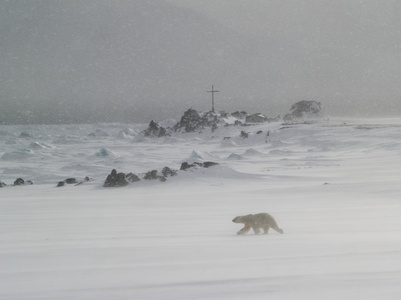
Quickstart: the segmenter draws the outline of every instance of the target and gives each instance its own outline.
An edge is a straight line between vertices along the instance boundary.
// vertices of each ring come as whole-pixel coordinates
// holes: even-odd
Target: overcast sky
[[[271,117],[285,114],[293,103],[304,99],[321,101],[329,115],[396,116],[401,115],[401,0],[199,0],[80,0],[0,0],[0,122],[80,122],[113,121],[148,122],[152,119],[158,121],[179,116],[190,107],[202,111],[211,109],[210,94],[205,92],[213,85],[220,91],[216,96],[216,109],[229,111],[244,110],[250,113],[261,112]]]

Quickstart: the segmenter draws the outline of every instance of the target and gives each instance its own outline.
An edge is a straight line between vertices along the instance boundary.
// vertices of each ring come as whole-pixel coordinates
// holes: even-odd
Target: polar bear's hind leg
[[[252,228],[255,234],[259,234],[260,232],[260,227],[256,225],[254,226],[252,226]]]
[[[264,234],[268,234],[269,232],[270,226],[266,226],[262,229],[264,230]]]

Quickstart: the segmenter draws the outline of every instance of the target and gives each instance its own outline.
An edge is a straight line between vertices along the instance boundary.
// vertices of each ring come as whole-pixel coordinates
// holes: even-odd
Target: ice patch
[[[192,151],[190,158],[193,159],[198,159],[203,160],[203,158],[199,153],[194,150],[195,151]]]
[[[193,150],[190,156],[190,160],[215,160],[219,158],[208,152],[202,152],[194,150]]]
[[[12,161],[17,160],[23,160],[32,157],[33,153],[30,149],[22,148],[16,151],[4,153],[1,157],[2,160]]]
[[[242,156],[234,153],[233,153],[228,156],[228,160],[242,160],[243,158]]]
[[[76,136],[64,135],[62,135],[58,137],[52,142],[55,144],[63,144],[67,145],[72,144],[79,144],[83,143],[82,139],[80,137]]]
[[[131,138],[137,135],[137,132],[134,130],[130,128],[126,128],[126,129],[119,131],[117,135],[119,138],[128,139],[126,138]]]
[[[36,142],[32,142],[29,146],[30,149],[37,149],[35,150],[42,149],[50,149],[53,147],[44,143]]]
[[[262,156],[266,154],[264,153],[263,153],[252,148],[248,149],[241,155],[246,156]]]
[[[88,134],[89,137],[105,137],[109,136],[104,130],[100,129],[96,129],[95,131]]]
[[[120,156],[116,154],[112,151],[106,148],[102,148],[94,154],[96,155],[94,156],[99,157],[109,157],[116,158],[120,157]]]

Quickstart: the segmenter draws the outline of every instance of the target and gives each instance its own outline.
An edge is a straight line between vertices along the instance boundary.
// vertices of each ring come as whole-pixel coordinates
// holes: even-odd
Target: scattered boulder
[[[249,134],[244,131],[241,131],[240,136],[241,137],[244,139],[249,137]]]
[[[75,178],[68,178],[64,181],[68,184],[76,184],[77,182]]]
[[[106,187],[117,187],[124,186],[128,185],[128,182],[126,180],[126,175],[123,173],[116,173],[118,172],[114,169],[110,172],[112,173],[108,175],[105,182],[103,186]]]
[[[79,185],[85,182],[91,181],[89,180],[91,179],[87,176],[86,176],[83,181],[78,182],[75,178],[68,178],[63,181],[58,182],[57,187],[62,187],[66,185],[67,184],[72,184]]]
[[[33,182],[29,180],[25,181],[25,180],[21,178],[17,178],[14,182],[14,186],[27,185],[32,185],[33,183]]]
[[[23,138],[28,138],[32,137],[32,135],[26,132],[21,132],[20,137]]]
[[[186,170],[193,167],[197,166],[205,168],[208,168],[215,165],[218,165],[218,163],[208,161],[203,163],[195,162],[191,164],[190,164],[187,162],[183,162],[181,165],[180,170]]]
[[[114,187],[125,186],[131,183],[136,182],[141,180],[140,177],[132,173],[125,174],[123,173],[118,173],[114,168],[108,176],[107,176],[106,180],[103,185],[105,187]],[[144,173],[142,179],[147,180],[158,180],[162,182],[166,181],[168,177],[177,176],[177,171],[172,169],[168,167],[164,167],[159,174],[159,170],[152,170]],[[195,162],[192,165],[187,162],[182,163],[180,170],[185,170],[189,168],[197,166],[199,167],[208,168],[215,165],[218,165],[218,163],[208,161],[203,163]],[[58,186],[65,186],[65,181],[61,181]]]
[[[319,102],[315,101],[301,100],[303,101],[298,102],[291,106],[290,113],[289,113],[283,117],[284,122],[285,121],[290,121],[296,119],[298,119],[314,117],[318,116],[321,111],[323,105]]]
[[[1,180],[0,183],[0,188],[4,187],[5,186],[7,185],[3,182]]]
[[[17,178],[14,182],[14,186],[20,185],[24,185],[25,183],[25,181],[21,178]]]

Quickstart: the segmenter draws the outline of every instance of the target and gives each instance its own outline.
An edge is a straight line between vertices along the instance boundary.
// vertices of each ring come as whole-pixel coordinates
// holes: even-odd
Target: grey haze
[[[329,115],[349,115],[368,116],[401,114],[401,1],[393,0],[372,1],[328,0],[274,0],[270,1],[210,0],[201,1],[163,0],[80,0],[0,0],[0,123],[70,123],[110,121],[146,122],[180,116],[186,109],[209,110],[211,105],[209,91],[213,83],[220,92],[216,96],[216,110],[261,112],[271,117],[286,113],[292,104],[303,99],[321,101]]]

